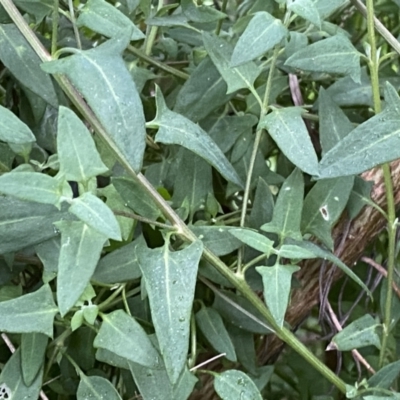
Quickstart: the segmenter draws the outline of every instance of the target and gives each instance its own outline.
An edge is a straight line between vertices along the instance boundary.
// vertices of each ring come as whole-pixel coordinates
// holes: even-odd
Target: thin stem
[[[218,21],[215,33],[217,35],[219,35],[223,24],[224,19],[223,19],[218,20]],[[227,7],[228,1],[229,0],[223,0],[222,6],[221,7],[221,11],[225,13]]]
[[[382,339],[379,361],[380,369],[384,364],[388,339],[390,331],[393,290],[395,259],[396,227],[395,219],[396,219],[394,196],[390,167],[388,163],[382,165],[384,179],[387,203],[388,242],[388,257],[387,280],[387,293],[385,305]],[[377,114],[381,112],[381,104],[379,88],[379,63],[376,46],[374,19],[374,7],[373,0],[367,0],[367,25],[370,48],[370,58],[369,63],[375,113]]]
[[[118,216],[122,216],[133,219],[152,225],[165,229],[174,230],[176,230],[176,228],[170,225],[166,224],[146,218],[132,212],[128,212],[115,210],[112,210],[114,214]]]
[[[58,34],[59,14],[58,10],[59,6],[59,0],[52,0],[54,1],[53,6],[54,7],[52,15],[52,31],[51,50],[51,54],[54,55],[54,54],[57,50]]]
[[[68,0],[69,8],[69,10],[71,18],[70,19],[72,24],[75,37],[78,49],[82,49],[82,46],[78,28],[77,29],[76,21],[75,17],[74,12],[73,0]]]
[[[100,304],[98,306],[99,311],[104,311],[105,308],[124,290],[125,286],[125,284],[123,284],[117,289],[105,300]]]

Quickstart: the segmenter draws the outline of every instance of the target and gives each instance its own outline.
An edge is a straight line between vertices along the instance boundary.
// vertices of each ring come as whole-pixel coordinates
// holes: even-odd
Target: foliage
[[[1,348],[0,398],[105,399],[184,400],[204,389],[199,378],[212,377],[215,391],[221,399],[340,398],[397,399],[399,299],[393,297],[396,227],[394,200],[388,165],[383,166],[386,184],[388,232],[382,235],[374,253],[378,262],[388,258],[388,283],[379,285],[380,295],[369,283],[362,263],[351,270],[335,253],[332,229],[346,209],[351,220],[368,204],[371,185],[355,175],[400,157],[400,114],[398,49],[399,2],[386,0],[367,4],[368,25],[355,8],[343,0],[245,0],[158,2],[146,0],[30,1],[0,0],[1,105],[0,110],[0,328],[5,344]],[[324,329],[310,318],[297,336],[284,319],[302,260],[319,259],[339,267],[351,284],[340,294],[339,311],[345,306],[349,319],[342,331],[329,339],[328,350],[338,349],[344,368],[333,373],[323,358],[324,340],[305,347],[300,339],[309,340],[313,331],[322,335]],[[257,357],[267,336],[276,335],[291,348],[274,366],[259,364]],[[375,25],[383,37],[375,39],[373,15],[383,19],[388,29]],[[207,369],[212,356],[221,354],[220,370]],[[350,354],[370,365],[359,374]],[[376,301],[361,306],[359,292]],[[356,0],[352,0],[360,10],[366,8]]]

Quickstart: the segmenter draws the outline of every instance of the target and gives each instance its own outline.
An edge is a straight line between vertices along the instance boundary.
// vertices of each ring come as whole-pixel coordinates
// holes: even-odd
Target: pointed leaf
[[[333,240],[331,236],[331,232],[332,228],[342,213],[347,203],[354,184],[354,177],[345,177],[318,181],[309,192],[305,199],[303,209],[301,225],[301,229],[303,233],[309,233],[315,236],[330,249],[333,250]]]
[[[387,389],[389,389],[393,382],[398,376],[400,373],[400,361],[395,361],[385,366],[378,371],[368,379],[368,387],[377,387]]]
[[[228,370],[216,376],[214,382],[214,387],[216,391],[222,400],[262,400],[262,397],[255,384],[244,372],[236,370]]]
[[[298,51],[286,60],[285,65],[294,68],[311,72],[318,72],[339,74],[350,75],[355,82],[360,82],[360,76],[361,72],[360,63],[360,54],[348,39],[343,34],[338,34],[334,36],[317,42],[310,45],[305,48]]]
[[[319,93],[319,112],[320,134],[320,138],[323,156],[325,154],[353,130],[353,125],[345,114],[333,100],[327,91],[325,91],[321,86]]]
[[[328,350],[335,349],[342,351],[346,351],[373,345],[379,349],[381,347],[379,335],[376,331],[380,325],[377,323],[371,315],[367,314],[362,317],[354,321],[334,336],[328,347]]]
[[[72,204],[69,210],[72,214],[76,215],[79,219],[101,234],[109,238],[120,241],[121,239],[121,235],[120,228],[115,216],[107,205],[97,197],[90,193],[87,192],[77,198],[73,199]]]
[[[65,74],[84,97],[95,114],[108,133],[105,139],[112,149],[136,171],[140,171],[145,147],[145,122],[142,104],[134,83],[121,56],[122,51],[127,47],[130,39],[130,32],[123,31],[118,37],[110,40],[90,50],[84,51],[75,49],[75,55],[43,64],[42,68],[46,71],[53,74]]]
[[[354,219],[359,213],[364,206],[372,203],[371,197],[371,193],[374,182],[372,181],[364,181],[360,176],[355,176],[354,186],[350,195],[346,208],[350,219]]]
[[[386,81],[384,87],[384,95],[385,101],[388,107],[390,107],[400,112],[400,98],[396,89],[389,83],[391,82]]]
[[[284,318],[288,304],[291,287],[292,274],[300,269],[298,266],[276,264],[272,267],[256,267],[257,272],[262,276],[264,291],[264,296],[265,302],[276,322],[281,328],[284,323]]]
[[[136,40],[144,39],[145,35],[133,24],[133,22],[113,5],[103,0],[89,0],[80,11],[79,17],[76,22],[78,26],[85,26],[96,32],[108,37],[116,37],[120,34],[121,30],[127,29],[132,31],[130,39],[133,41]]]
[[[190,318],[198,267],[203,248],[202,241],[196,241],[181,251],[170,252],[168,242],[161,248],[151,250],[140,246],[137,251],[140,266],[145,282],[150,303],[153,322],[169,378],[172,384],[176,383],[185,365],[188,351],[189,339]]]
[[[58,107],[58,100],[51,78],[40,68],[41,60],[19,30],[15,24],[0,24],[0,59],[5,66],[16,78],[20,82],[27,88],[54,107]]]
[[[273,249],[274,242],[263,235],[249,229],[243,229],[237,228],[239,229],[230,229],[230,233],[244,243],[253,248],[259,251],[268,255],[268,257]]]
[[[255,80],[261,71],[252,61],[235,68],[230,66],[229,64],[233,51],[233,46],[226,40],[218,36],[203,31],[203,39],[204,45],[210,57],[228,86],[227,94],[231,93],[243,88],[251,88],[253,85]]]
[[[41,333],[25,333],[21,335],[21,366],[24,383],[28,386],[31,386],[43,364],[48,341],[48,337]]]
[[[205,5],[197,5],[191,0],[181,0],[181,5],[183,13],[189,20],[193,22],[204,23],[213,22],[225,18],[226,14],[209,6]]]
[[[82,373],[80,375],[81,380],[78,387],[77,394],[77,400],[85,400],[89,399],[94,400],[122,400],[122,399],[113,385],[106,379],[100,376],[87,376]]]
[[[225,179],[241,187],[244,186],[234,169],[219,148],[206,132],[203,131],[200,127],[184,117],[176,113],[171,111],[167,108],[163,96],[158,86],[156,90],[157,114],[155,119],[150,124],[159,128],[155,141],[167,144],[178,144],[192,151],[204,159],[217,169]]]
[[[196,322],[205,337],[217,352],[226,354],[225,357],[232,362],[236,362],[236,353],[228,333],[223,323],[223,321],[219,313],[215,309],[208,307],[203,307],[195,314]]]
[[[276,110],[269,114],[260,121],[260,127],[265,127],[280,149],[293,164],[303,171],[311,175],[315,175],[318,170],[318,160],[306,126],[301,116],[301,109],[295,107],[291,108],[284,108],[280,110]]]
[[[252,207],[249,220],[249,224],[251,228],[259,229],[261,225],[271,221],[273,214],[274,203],[273,198],[270,187],[267,183],[263,178],[259,177]]]
[[[270,50],[283,39],[287,36],[288,32],[287,28],[282,23],[280,20],[275,18],[267,12],[257,12],[251,20],[243,34],[241,35],[232,55],[231,62],[231,66],[237,66],[260,57]]]
[[[94,347],[104,349],[116,354],[118,356],[141,365],[154,368],[158,366],[160,360],[157,352],[141,325],[132,317],[128,315],[122,310],[118,310],[108,314],[102,314],[103,322],[93,344]]]
[[[83,222],[73,221],[62,221],[55,224],[61,232],[61,247],[59,259],[57,282],[57,301],[61,315],[64,316],[75,304],[85,289],[90,280],[99,259],[104,244],[107,238],[90,227]]]
[[[66,182],[60,182],[46,174],[34,172],[9,172],[0,176],[0,193],[1,193],[13,196],[23,200],[27,200],[47,204],[58,205],[62,199],[62,196],[69,198],[72,198],[72,190]]]
[[[374,167],[380,164],[400,158],[400,149],[398,145],[400,136],[399,121],[400,123],[400,112],[392,108],[388,108],[360,125],[351,132],[335,146],[325,154],[320,163],[319,178],[330,178],[358,174]]]
[[[48,285],[44,285],[37,291],[11,300],[5,301],[0,303],[0,331],[14,333],[42,333],[50,337],[53,337],[53,323],[54,317],[58,310],[54,302],[51,290]]]
[[[288,6],[288,10],[289,9],[306,20],[313,24],[321,30],[321,19],[317,8],[314,1],[310,0],[296,0]]]
[[[281,257],[283,258],[294,259],[311,259],[316,258],[316,257],[314,253],[306,249],[296,245],[287,244],[283,244],[276,253]]]
[[[9,359],[3,369],[0,376],[0,384],[2,399],[35,399],[39,398],[39,394],[42,386],[43,368],[41,370],[37,375],[35,379],[29,387],[23,382],[21,367],[21,350],[17,349],[13,355]]]
[[[36,139],[29,127],[24,123],[12,112],[6,108],[0,105],[0,140],[8,143],[23,144],[28,143],[32,143],[36,141]]]
[[[279,233],[282,241],[285,238],[290,237],[297,239],[301,238],[300,227],[301,215],[303,206],[304,186],[304,181],[302,173],[296,168],[285,181],[281,188],[274,208],[272,221],[262,226],[261,229],[267,232]]]
[[[103,163],[97,150],[93,139],[90,133],[86,127],[73,111],[65,107],[60,107],[58,119],[57,142],[57,149],[60,166],[60,172],[64,175],[67,180],[79,182],[86,182],[91,178],[107,171],[108,169]]]

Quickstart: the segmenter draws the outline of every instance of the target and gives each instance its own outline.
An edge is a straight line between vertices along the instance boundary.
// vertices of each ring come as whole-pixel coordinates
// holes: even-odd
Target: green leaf
[[[41,333],[25,333],[21,335],[21,366],[23,378],[24,382],[26,386],[31,386],[43,364],[48,341],[48,337]]]
[[[226,14],[211,7],[206,5],[198,5],[194,4],[193,0],[181,0],[181,5],[183,14],[192,22],[203,23],[213,22],[225,18]]]
[[[68,213],[58,210],[55,206],[19,200],[13,197],[4,196],[0,196],[0,208],[2,211],[0,214],[0,254],[16,251],[29,246],[37,244],[55,236],[59,234],[53,225],[54,222],[68,217]]]
[[[299,169],[295,169],[285,181],[281,188],[274,208],[272,221],[266,224],[262,225],[261,229],[267,232],[278,233],[282,240],[288,237],[299,239],[302,237],[300,231],[301,214],[303,206],[304,186],[304,181],[303,176]]]
[[[280,149],[290,161],[303,171],[311,175],[315,175],[318,170],[318,160],[306,126],[301,116],[302,110],[296,107],[290,107],[274,111],[263,118],[260,122],[260,127],[266,128]]]
[[[400,373],[400,361],[395,361],[385,366],[378,371],[368,379],[368,387],[377,387],[387,389],[389,389],[393,382],[398,376]]]
[[[0,105],[0,140],[8,143],[23,144],[28,143],[32,143],[36,141],[36,139],[29,127],[24,123],[12,112],[6,108]]]
[[[260,312],[250,303],[250,301],[243,297],[227,291],[221,291],[222,296],[215,296],[213,306],[226,321],[238,327],[247,331],[264,335],[271,332],[268,327],[267,322]]]
[[[75,304],[85,289],[90,280],[99,259],[104,244],[107,238],[81,221],[62,221],[55,224],[61,232],[61,247],[59,259],[57,282],[57,301],[61,315],[64,316]]]
[[[242,245],[241,241],[237,239],[231,235],[232,230],[237,228],[226,226],[198,226],[194,225],[189,227],[195,235],[202,241],[205,247],[212,251],[215,255],[220,256],[228,254],[237,249]]]
[[[371,192],[374,182],[372,181],[364,181],[360,176],[355,176],[354,186],[349,198],[346,208],[350,219],[354,219],[359,213],[364,206],[372,203],[371,196]]]
[[[77,400],[86,400],[91,399],[96,400],[122,400],[122,399],[113,385],[106,379],[100,376],[87,376],[82,373],[81,372],[80,377],[81,378],[76,395],[77,395]]]
[[[72,56],[42,64],[42,68],[47,72],[54,74],[66,74],[77,89],[83,96],[101,123],[108,133],[107,141],[114,151],[136,171],[140,171],[145,147],[145,121],[142,104],[134,83],[121,56],[122,51],[127,47],[130,39],[130,32],[123,32],[116,38],[107,41],[99,46],[87,51],[75,50]]]
[[[212,112],[229,101],[233,94],[227,95],[227,85],[217,69],[209,57],[205,57],[195,69],[179,91],[174,109],[175,112],[186,117],[194,122],[198,122],[206,117]],[[206,86],[203,82],[207,82]]]
[[[57,143],[57,150],[60,167],[60,171],[65,177],[65,179],[82,183],[86,182],[91,178],[107,171],[108,169],[103,163],[97,150],[93,139],[90,133],[86,127],[73,111],[65,107],[60,107],[58,118]]]
[[[26,294],[18,298],[6,301],[0,302],[0,331],[15,333],[42,333],[50,337],[53,337],[53,319],[58,310],[53,300],[53,296],[49,285],[44,285],[38,290],[32,293]]]
[[[386,81],[384,87],[384,96],[387,107],[390,107],[394,109],[398,112],[400,111],[400,98],[396,89],[389,83],[391,82]]]
[[[178,144],[192,151],[204,159],[217,169],[225,179],[243,188],[243,184],[234,169],[219,148],[206,132],[205,132],[196,124],[182,116],[169,110],[166,105],[160,89],[157,85],[156,92],[157,113],[156,118],[149,124],[159,128],[155,139],[156,142],[161,142],[167,144]]]
[[[160,211],[153,199],[149,197],[147,192],[146,192],[141,184],[136,180],[131,179],[124,177],[112,177],[112,183],[117,191],[121,196],[126,203],[124,204],[131,209],[136,213],[148,218],[155,220],[162,215]]]
[[[268,257],[273,249],[274,242],[263,235],[257,232],[253,231],[249,229],[238,228],[230,230],[230,233],[244,243],[253,248],[263,253],[267,254]]]
[[[103,321],[99,331],[94,341],[93,346],[97,348],[101,348],[109,351],[125,359],[147,367],[157,368],[160,361],[157,352],[141,325],[132,317],[128,315],[122,310],[117,310],[109,314],[102,314]]]
[[[235,47],[231,60],[231,66],[237,66],[260,57],[270,50],[287,36],[288,32],[287,28],[282,23],[280,20],[275,18],[267,12],[257,12],[251,20],[243,34],[240,37]]]
[[[139,267],[136,251],[137,246],[143,244],[143,238],[141,235],[139,238],[128,244],[106,255],[105,257],[101,258],[91,279],[95,281],[108,284],[112,284],[124,282],[137,279],[141,277],[141,271]]]
[[[323,155],[331,149],[353,130],[354,127],[345,114],[333,100],[329,93],[321,87],[319,93],[319,107],[320,139]]]
[[[225,353],[225,357],[232,362],[237,362],[235,350],[228,333],[219,314],[214,308],[207,307],[203,307],[195,314],[196,322],[204,336],[211,344],[216,351],[220,353]]]
[[[283,328],[284,318],[288,304],[291,287],[292,274],[301,269],[297,266],[277,264],[271,267],[256,267],[256,271],[262,276],[264,291],[264,299],[267,306],[272,315],[279,326]]]
[[[318,10],[317,6],[313,0],[296,0],[288,6],[288,9],[300,16],[314,25],[320,29],[321,29],[321,19]]]
[[[263,178],[259,177],[253,203],[253,206],[250,213],[249,222],[250,227],[257,229],[259,229],[261,225],[271,221],[273,215],[274,203],[270,187],[267,183]]]
[[[164,365],[163,368],[151,369],[147,368],[135,363],[129,362],[129,366],[133,377],[143,399],[160,400],[170,399],[177,400],[187,400],[194,388],[197,378],[185,368],[183,372],[178,379],[176,384],[172,386]]]
[[[9,358],[0,375],[0,388],[4,389],[1,391],[2,399],[35,399],[39,398],[39,394],[42,386],[43,368],[37,375],[35,380],[28,386],[23,382],[21,367],[21,350],[17,349],[13,355]]]
[[[301,225],[301,229],[303,233],[310,233],[322,241],[329,249],[333,250],[334,243],[331,234],[332,228],[342,213],[347,203],[354,184],[354,176],[331,179],[320,180],[314,185],[307,195],[304,202]]]
[[[40,67],[41,61],[39,57],[18,29],[16,25],[12,24],[0,24],[0,59],[5,66],[15,77],[19,81],[27,88],[54,107],[58,107],[58,99],[51,79]]]
[[[101,200],[97,197],[90,193],[87,192],[77,198],[73,199],[69,211],[99,233],[109,238],[120,241],[122,239],[119,224],[110,208]]]
[[[316,2],[316,6],[319,12],[321,19],[325,19],[335,11],[345,4],[345,0],[317,0]]]
[[[255,384],[244,372],[236,370],[229,370],[217,375],[214,380],[214,387],[216,391],[222,400],[262,400],[262,397]]]
[[[169,378],[172,384],[176,383],[185,365],[188,351],[189,339],[190,318],[198,267],[203,248],[201,240],[194,242],[183,250],[170,252],[168,240],[163,247],[152,250],[144,247],[137,248],[137,253],[141,270],[144,278],[150,303],[153,322]]]
[[[329,151],[324,155],[320,163],[320,167],[318,179],[325,178],[332,178],[340,176],[354,175],[370,169],[380,164],[394,160],[400,157],[400,150],[398,144],[400,136],[399,121],[400,123],[400,113],[394,109],[388,108],[360,125],[356,128]]]
[[[306,71],[349,75],[356,82],[360,82],[360,76],[361,72],[360,63],[360,54],[348,39],[342,33],[317,42],[310,45],[305,48],[298,51],[286,60],[285,65],[294,68]]]
[[[46,174],[34,172],[13,172],[6,173],[0,176],[0,193],[1,193],[13,196],[23,200],[33,201],[45,204],[59,205],[63,198],[72,199],[72,190],[66,181],[60,182]]]
[[[333,337],[332,340],[328,346],[327,350],[331,350],[333,349],[341,351],[346,351],[373,345],[380,350],[381,345],[379,336],[376,330],[380,326],[371,315],[367,314],[362,317],[354,321]]]
[[[281,257],[283,258],[294,259],[312,259],[316,257],[314,253],[309,250],[296,245],[287,244],[283,244],[276,253]]]
[[[130,40],[134,41],[137,40],[144,39],[145,35],[133,24],[133,22],[113,5],[103,0],[89,0],[80,11],[79,17],[76,22],[79,27],[85,26],[98,33],[110,38],[119,36],[122,30],[131,30],[131,35]]]
[[[235,68],[229,65],[233,50],[233,46],[226,40],[216,35],[205,32],[203,32],[203,39],[204,45],[210,57],[228,86],[227,94],[232,93],[243,88],[251,88],[253,85],[255,80],[261,71],[252,61]]]
[[[58,271],[58,264],[60,249],[61,245],[59,236],[47,240],[41,243],[35,247],[36,253],[43,265],[43,274],[42,279],[44,283],[48,283],[55,278]]]

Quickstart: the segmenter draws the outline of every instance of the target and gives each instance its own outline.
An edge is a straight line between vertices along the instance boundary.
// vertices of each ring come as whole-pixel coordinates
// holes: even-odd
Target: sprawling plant
[[[115,399],[176,400],[218,398],[229,400],[273,398],[321,398],[398,399],[396,378],[400,370],[396,341],[400,316],[395,273],[397,221],[395,211],[396,198],[389,162],[400,158],[399,44],[397,40],[400,2],[367,0],[367,8],[358,0],[324,0],[164,1],[138,0],[73,2],[38,0],[0,0],[0,89],[0,329],[2,333],[0,399]],[[310,320],[300,339],[286,317],[292,289],[302,290],[301,272],[307,267],[303,260],[313,260],[321,269],[338,268],[350,283],[340,291],[339,301],[320,296],[338,334],[329,336],[328,349],[344,357],[344,368],[336,369],[323,359],[321,343],[304,344],[320,326]],[[377,293],[364,264],[352,270],[342,256],[348,243],[358,240],[343,229],[340,249],[332,229],[343,214],[349,227],[366,205],[387,223],[387,231],[365,261],[387,276]],[[279,339],[290,349],[276,365],[264,365],[257,355],[269,351],[266,342]],[[370,196],[372,184],[358,175],[381,164],[383,203]]]

